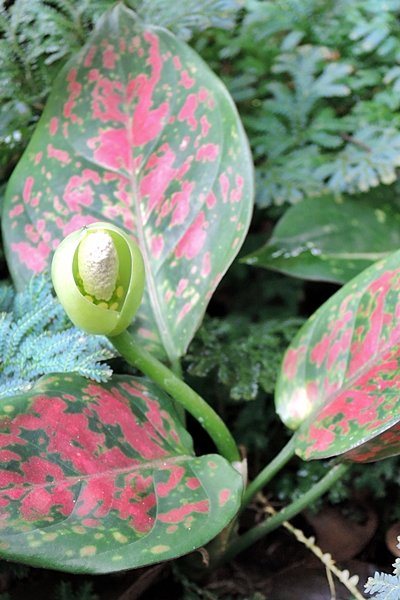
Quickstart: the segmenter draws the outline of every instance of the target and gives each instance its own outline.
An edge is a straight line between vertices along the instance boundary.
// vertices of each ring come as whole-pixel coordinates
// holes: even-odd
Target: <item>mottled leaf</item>
[[[295,436],[296,451],[303,458],[310,459],[341,455],[344,459],[361,460],[372,460],[400,453],[399,421],[400,415],[400,250],[369,267],[331,297],[305,324],[294,339],[285,356],[276,391],[276,407],[283,421],[290,427],[299,428]]]
[[[239,249],[246,234],[252,210],[253,178],[251,158],[246,138],[234,105],[224,86],[193,50],[166,30],[141,24],[133,11],[118,3],[103,17],[85,47],[67,64],[58,77],[35,133],[8,186],[3,214],[3,231],[10,271],[17,287],[21,288],[33,272],[41,271],[48,265],[53,251],[65,235],[93,221],[108,220],[126,230],[141,247],[146,265],[147,286],[144,300],[134,327],[137,335],[146,340],[148,348],[172,359],[182,355],[200,322],[211,295]]]
[[[343,283],[347,282],[375,261],[400,247],[400,204],[396,186],[381,186],[373,191],[356,196],[343,195],[339,201],[333,196],[324,196],[317,198],[308,198],[289,208],[277,224],[267,245],[243,259],[247,263],[280,271],[293,276],[313,280],[322,280]]]
[[[26,563],[68,571],[97,573],[117,571],[169,559],[187,553],[209,541],[232,519],[240,504],[242,483],[240,475],[219,455],[194,457],[191,438],[180,424],[169,398],[154,384],[128,376],[116,376],[106,384],[97,384],[74,374],[44,376],[30,392],[4,400],[0,407],[0,557]]]

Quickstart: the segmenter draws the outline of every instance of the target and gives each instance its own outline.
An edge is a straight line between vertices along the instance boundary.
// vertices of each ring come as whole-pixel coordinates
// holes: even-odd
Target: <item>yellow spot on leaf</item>
[[[86,533],[86,531],[84,527],[80,526],[73,526],[72,529],[75,533],[82,534]]]
[[[167,533],[173,533],[179,528],[175,525],[172,525],[167,528]]]
[[[115,532],[114,531],[113,536],[117,542],[124,543],[128,542],[128,538],[124,535],[119,532]]]
[[[88,546],[81,548],[80,555],[81,557],[88,556],[93,556],[96,554],[97,550],[96,546]]]
[[[170,547],[165,545],[157,545],[159,546],[155,546],[151,549],[151,553],[155,554],[159,554],[167,551],[170,550]]]

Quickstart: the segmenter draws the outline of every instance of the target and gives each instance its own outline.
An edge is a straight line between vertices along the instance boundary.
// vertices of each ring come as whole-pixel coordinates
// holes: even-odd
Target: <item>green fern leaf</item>
[[[243,5],[242,0],[205,0],[201,3],[196,0],[182,0],[178,3],[174,2],[166,2],[163,0],[130,0],[130,5],[145,22],[155,25],[160,25],[169,29],[182,38],[186,40],[190,39],[194,32],[203,30],[212,27],[227,29],[233,28],[237,12]]]
[[[0,398],[11,396],[29,389],[36,379],[47,373],[75,371],[84,376],[99,381],[105,381],[111,377],[112,372],[106,361],[114,357],[115,353],[107,339],[100,336],[91,336],[72,326],[61,305],[53,295],[49,276],[41,274],[32,278],[23,292],[16,294],[11,285],[4,283],[0,284],[0,308],[4,308],[0,315]]]
[[[365,591],[370,594],[376,594],[373,600],[399,600],[400,594],[400,578],[399,576],[383,573],[376,572],[373,578],[369,578],[365,586]]]

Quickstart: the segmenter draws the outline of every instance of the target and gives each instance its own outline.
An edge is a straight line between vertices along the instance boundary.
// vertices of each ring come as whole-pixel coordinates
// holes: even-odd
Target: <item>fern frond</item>
[[[289,341],[302,323],[301,319],[269,320],[255,325],[248,322],[247,318],[233,317],[222,321],[216,318],[205,320],[190,347],[186,359],[189,363],[188,372],[192,375],[203,377],[208,375],[215,370],[218,382],[228,388],[230,398],[234,400],[254,400],[261,388],[267,392],[271,393],[273,389],[284,350]]]
[[[0,399],[23,393],[27,391],[32,387],[33,383],[30,381],[25,379],[21,379],[16,377],[9,378],[11,379],[5,378],[4,383],[0,383]]]
[[[10,331],[12,324],[12,315],[3,311],[0,315],[0,371],[4,370],[5,357],[7,348]]]
[[[394,571],[392,572],[396,575],[400,575],[400,559],[398,558],[397,557],[394,564],[393,562]],[[399,544],[397,546],[399,549],[400,545],[400,538],[398,537]]]
[[[393,183],[397,179],[396,169],[400,164],[400,135],[398,131],[390,128],[384,129],[374,126],[369,126],[357,133],[352,140],[335,158],[318,169],[314,175],[321,180],[327,179],[327,187],[335,192],[341,191],[351,193],[363,192],[375,187],[381,182],[385,184]]]
[[[10,311],[12,303],[13,302],[15,293],[12,287],[9,283],[2,281],[0,284],[0,312],[6,312]]]
[[[130,4],[142,19],[147,23],[158,25],[168,28],[181,38],[188,40],[192,36],[194,32],[204,30],[210,27],[214,27],[228,29],[234,26],[237,12],[244,4],[242,0],[204,0],[200,3],[196,0],[182,0],[178,3],[174,2],[165,2],[165,0],[131,0]]]
[[[1,290],[9,305],[9,311],[0,314],[0,398],[16,394],[29,388],[36,379],[42,375],[50,373],[75,371],[84,376],[100,382],[111,378],[112,372],[106,361],[114,357],[115,353],[107,339],[101,336],[93,336],[85,333],[73,326],[66,316],[62,306],[53,295],[49,276],[45,273],[32,278],[23,292],[15,294],[11,285],[4,284]]]
[[[321,98],[338,97],[350,94],[350,88],[340,81],[352,72],[352,66],[342,63],[332,63],[324,64],[329,57],[328,48],[305,45],[297,48],[291,53],[284,53],[278,56],[272,69],[273,73],[287,73],[291,76],[294,86],[294,90],[291,94],[288,88],[282,89],[282,84],[274,82],[267,87],[275,96],[275,104],[269,104],[268,108],[274,112],[278,110],[278,106],[282,101],[285,106],[286,117],[304,126],[315,107],[317,101]],[[293,97],[289,103],[288,93]],[[293,116],[288,115],[287,106]]]
[[[380,573],[376,572],[374,577],[370,577],[365,585],[365,591],[370,594],[376,594],[373,600],[398,600],[400,596],[400,577],[397,575],[393,575],[385,573]]]
[[[326,189],[322,179],[315,176],[316,170],[326,164],[317,145],[311,145],[305,148],[294,150],[270,164],[266,164],[265,168],[259,168],[256,173],[258,182],[256,200],[258,205],[264,207],[274,203],[279,206],[287,202],[293,204],[300,201],[305,197],[309,197],[322,195]]]

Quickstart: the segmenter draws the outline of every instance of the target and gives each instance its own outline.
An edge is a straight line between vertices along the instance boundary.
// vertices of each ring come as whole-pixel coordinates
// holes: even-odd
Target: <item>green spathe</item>
[[[98,222],[85,227],[67,236],[56,250],[52,265],[52,277],[55,290],[60,301],[72,322],[88,333],[104,335],[117,335],[130,325],[139,307],[144,289],[145,273],[143,259],[139,248],[125,232],[110,223]],[[82,248],[83,263],[95,259],[89,257],[93,250],[101,254],[103,248],[108,247],[108,257],[101,268],[109,269],[109,280],[113,282],[111,291],[104,292],[107,298],[98,298],[96,294],[85,288],[85,283],[82,279],[82,275],[79,271],[82,266],[79,262],[80,249]],[[98,273],[98,267],[86,263],[83,280],[87,279],[87,272]],[[105,238],[94,237],[99,233]]]

